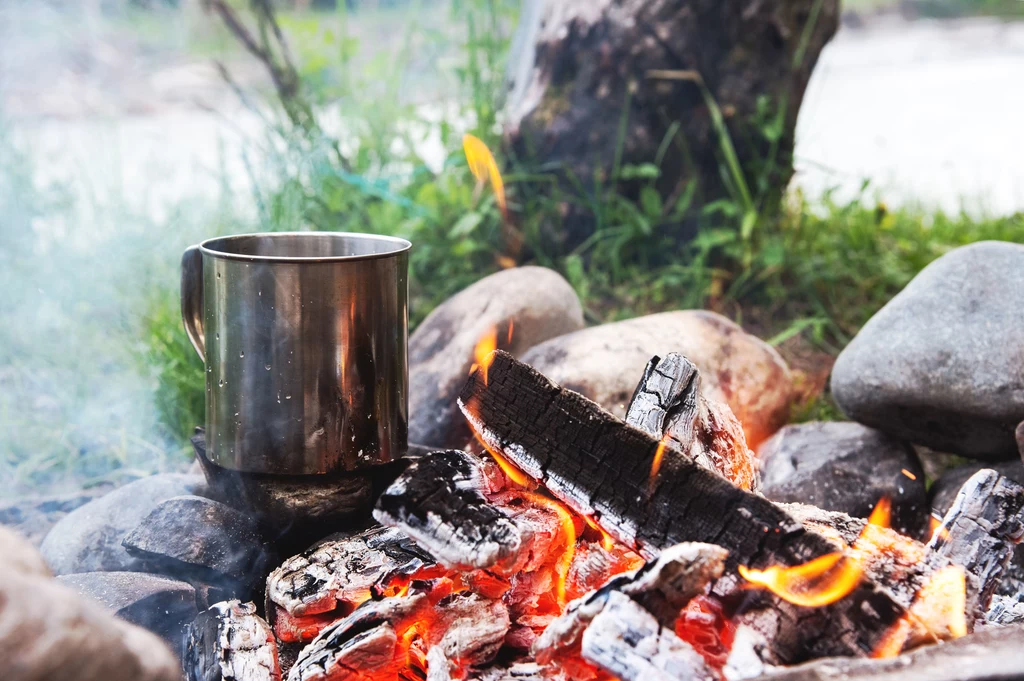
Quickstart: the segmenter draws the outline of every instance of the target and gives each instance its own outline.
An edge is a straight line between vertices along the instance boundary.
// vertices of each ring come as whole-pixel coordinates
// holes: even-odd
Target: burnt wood
[[[199,615],[186,629],[182,667],[187,681],[282,681],[276,643],[269,625],[257,615],[255,604],[232,600],[216,604]]]
[[[676,456],[679,451],[705,469],[719,473],[739,487],[756,491],[760,488],[759,474],[753,453],[748,449],[742,427],[728,406],[703,397],[701,374],[694,364],[680,353],[669,353],[663,358],[656,356],[650,360],[628,406],[625,422],[672,445],[666,451],[666,456]]]
[[[650,558],[671,545],[686,542],[715,543],[729,550],[727,568],[742,564],[760,569],[775,564],[797,565],[836,550],[836,544],[808,530],[771,501],[742,490],[684,457],[665,457],[654,485],[649,487],[649,478],[659,439],[621,421],[577,393],[562,388],[500,350],[492,354],[486,382],[480,370],[471,375],[459,398],[460,407],[486,445],[497,451],[579,513],[593,519],[618,540]],[[864,581],[852,593],[831,606],[814,609],[798,608],[762,593],[758,597],[771,601],[783,618],[775,640],[779,659],[790,663],[825,655],[869,655],[885,631],[906,612],[891,594],[870,581]]]
[[[551,663],[567,655],[578,653],[583,633],[607,604],[611,593],[620,593],[632,598],[664,627],[672,628],[681,610],[691,598],[702,592],[712,580],[719,578],[722,574],[727,553],[722,547],[710,544],[686,543],[667,548],[656,560],[650,561],[637,571],[612,578],[599,588],[572,602],[561,616],[553,620],[533,645],[533,652],[538,662]]]
[[[717,675],[709,669],[701,656],[689,644],[678,637],[671,628],[664,627],[647,610],[624,594],[613,592],[609,596],[603,609],[592,621],[582,636],[581,656],[622,681],[717,681]]]
[[[990,681],[1020,679],[1024,668],[1024,626],[993,627],[940,645],[926,646],[893,658],[875,660],[840,658],[820,660],[788,669],[777,669],[759,678],[765,681],[847,681],[852,678],[861,681]]]
[[[413,463],[379,498],[373,516],[384,525],[399,527],[433,555],[439,562],[452,569],[483,569],[516,557],[524,540],[516,526],[498,507],[490,503],[484,495],[485,482],[479,464],[472,455],[456,450],[447,450],[428,455]]]
[[[289,672],[288,681],[339,681],[343,679],[362,679],[378,673],[382,679],[392,677],[397,673],[395,650],[398,641],[398,631],[405,623],[410,622],[425,608],[430,607],[426,594],[412,593],[406,596],[366,602],[349,615],[326,628],[302,651]]]
[[[1024,536],[1024,487],[991,469],[983,469],[974,474],[961,488],[955,500],[928,545],[933,553],[967,569],[969,591],[978,615],[985,612],[1013,557],[1015,546]]]
[[[434,564],[434,559],[402,532],[392,528],[375,527],[351,536],[329,537],[302,553],[292,557],[271,573],[267,581],[267,611],[272,613],[275,605],[295,616],[312,615],[334,611],[342,603],[359,603],[370,595],[373,586],[393,576],[411,575],[416,571]]]

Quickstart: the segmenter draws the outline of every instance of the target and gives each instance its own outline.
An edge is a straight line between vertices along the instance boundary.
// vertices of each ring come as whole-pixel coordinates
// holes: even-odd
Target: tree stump
[[[593,191],[596,176],[607,188],[617,167],[653,163],[664,149],[657,187],[665,197],[680,196],[691,179],[697,181],[697,205],[737,194],[723,177],[721,141],[700,84],[704,83],[723,116],[753,200],[762,195],[774,203],[790,179],[796,119],[808,80],[821,51],[838,28],[839,0],[524,0],[520,23],[511,49],[505,135],[510,153],[531,167],[558,168],[564,189]],[[568,246],[580,242],[594,230],[592,215],[566,204],[563,238]],[[619,192],[636,197],[640,182],[619,177]]]

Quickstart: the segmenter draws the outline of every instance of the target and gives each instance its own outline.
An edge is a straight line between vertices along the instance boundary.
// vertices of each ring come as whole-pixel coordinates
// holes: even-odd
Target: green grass
[[[1010,19],[1024,17],[1024,4],[1018,0],[912,0],[909,4],[911,10],[918,16],[933,18],[953,18],[977,16],[987,16]],[[900,9],[902,4],[901,0],[842,0],[842,9],[860,12],[869,12]]]

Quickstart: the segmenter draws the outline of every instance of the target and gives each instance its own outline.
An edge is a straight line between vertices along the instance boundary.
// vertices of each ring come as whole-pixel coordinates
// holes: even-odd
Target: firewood
[[[255,604],[232,600],[216,604],[200,614],[186,630],[183,669],[188,681],[280,681],[282,677],[274,635],[267,623],[257,615]]]
[[[630,597],[654,617],[660,625],[671,629],[680,611],[690,599],[704,590],[711,581],[721,576],[727,553],[722,547],[709,544],[687,543],[668,548],[657,558],[635,572],[614,577],[601,587],[570,603],[564,614],[552,622],[533,646],[533,651],[539,663],[550,663],[568,654],[578,653],[583,633],[607,604],[610,593],[619,593]]]
[[[465,669],[478,667],[492,661],[500,648],[510,627],[509,612],[501,600],[487,600],[474,593],[463,592],[441,602],[437,609],[437,619],[431,622],[427,656],[427,681],[445,681],[462,678],[461,674]]]
[[[685,542],[715,543],[730,551],[726,566],[732,570],[739,564],[760,568],[775,564],[796,565],[835,551],[835,543],[808,530],[779,507],[760,496],[744,491],[684,457],[665,457],[652,486],[649,475],[659,446],[658,439],[613,417],[585,398],[554,384],[529,367],[499,351],[490,356],[486,381],[481,370],[471,375],[460,397],[460,407],[483,441],[580,514],[590,517],[619,541],[649,557],[670,546]],[[789,663],[827,654],[868,655],[891,625],[905,615],[905,608],[888,592],[866,579],[854,591],[830,606],[809,610],[764,595],[782,615],[779,631],[773,640],[779,658]]]
[[[976,616],[986,611],[993,595],[1012,559],[1015,545],[1024,539],[1024,487],[991,469],[983,469],[970,478],[963,486],[928,545],[933,553],[965,568],[968,574],[968,585]]]
[[[543,667],[533,662],[520,662],[505,666],[492,666],[468,678],[472,681],[544,681],[548,678],[543,674]]]
[[[668,451],[679,451],[705,469],[718,473],[741,488],[756,491],[760,486],[759,474],[754,454],[747,446],[742,427],[727,404],[706,398],[701,392],[701,376],[696,366],[679,353],[669,353],[663,359],[656,356],[651,359],[627,409],[625,422],[657,438],[667,437],[667,442],[673,445]]]
[[[417,618],[429,604],[427,596],[422,593],[412,593],[405,596],[366,602],[349,615],[326,628],[303,650],[289,672],[288,681],[341,681],[347,679],[359,679],[378,674],[380,678],[395,678],[395,651],[398,640],[398,629]]]
[[[451,569],[474,569],[491,567],[500,562],[516,558],[523,543],[523,538],[516,526],[498,507],[490,503],[483,493],[485,483],[480,467],[470,454],[454,450],[433,453],[414,462],[379,498],[374,511],[375,518],[384,525],[399,527],[426,549],[442,563]]]
[[[348,537],[329,537],[304,552],[289,559],[271,573],[267,581],[267,613],[280,639],[289,642],[312,639],[319,630],[370,597],[372,587],[383,580],[398,575],[410,575],[434,564],[433,558],[397,529],[376,527]],[[327,617],[315,617],[326,613],[333,614]]]
[[[941,645],[923,647],[895,658],[874,660],[841,658],[824,659],[788,669],[774,670],[772,674],[762,677],[774,681],[846,681],[853,678],[862,681],[992,681],[996,679],[1018,679],[1024,666],[1024,626],[993,627]],[[739,677],[730,677],[734,681]]]
[[[672,629],[663,627],[648,611],[624,594],[612,591],[608,596],[605,606],[583,633],[581,651],[582,657],[623,681],[716,681],[717,677],[693,648],[673,633]]]

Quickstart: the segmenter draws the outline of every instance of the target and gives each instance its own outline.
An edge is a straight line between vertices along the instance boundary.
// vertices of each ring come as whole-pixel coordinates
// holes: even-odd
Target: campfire
[[[487,334],[458,403],[477,439],[464,450],[433,451],[414,458],[377,499],[372,527],[333,534],[281,564],[267,579],[262,618],[254,605],[229,600],[202,614],[188,630],[184,665],[191,679],[322,681],[385,679],[559,679],[563,680],[740,679],[824,656],[881,657],[964,636],[983,620],[1016,543],[1023,536],[1024,489],[993,471],[982,471],[969,480],[926,544],[889,528],[889,500],[882,498],[867,521],[810,506],[772,503],[758,494],[758,465],[729,406],[705,398],[698,369],[678,353],[651,360],[621,421],[578,394],[560,387],[496,347],[510,329]]]

